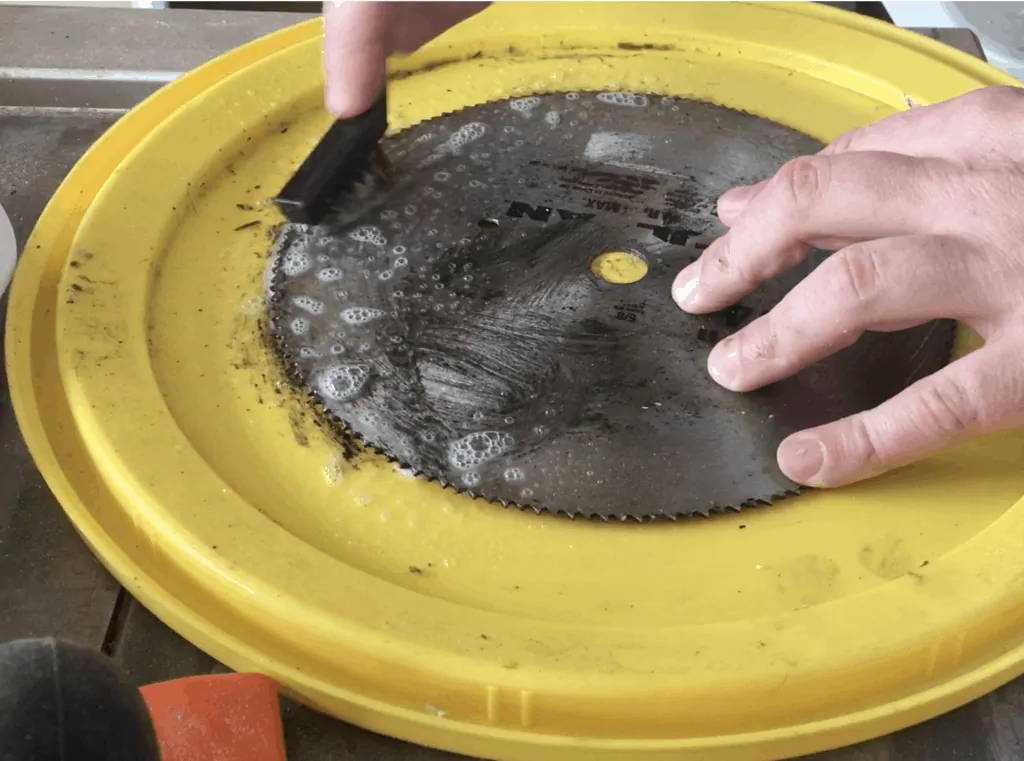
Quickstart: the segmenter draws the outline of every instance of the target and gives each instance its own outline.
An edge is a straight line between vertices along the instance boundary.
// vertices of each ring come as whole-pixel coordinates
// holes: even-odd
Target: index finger
[[[673,296],[681,308],[692,313],[706,313],[725,308],[773,277],[804,259],[814,241],[842,239],[854,241],[913,234],[942,233],[951,216],[948,198],[952,170],[942,162],[891,154],[867,152],[860,153],[802,157],[788,163],[751,199],[733,227],[704,251],[701,257],[678,275],[673,285]]]

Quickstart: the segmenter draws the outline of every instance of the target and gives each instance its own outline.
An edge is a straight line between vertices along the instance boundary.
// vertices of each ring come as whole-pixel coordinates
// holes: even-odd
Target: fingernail
[[[812,436],[804,436],[796,435],[784,440],[779,447],[777,455],[779,465],[785,475],[797,483],[812,485],[818,485],[822,483],[821,479],[817,477],[824,464],[825,458],[825,449],[821,441]]]
[[[740,349],[738,341],[733,337],[729,337],[718,343],[709,354],[708,363],[708,371],[715,381],[726,388],[732,390],[739,390],[735,387],[741,372]]]
[[[672,296],[677,305],[684,310],[694,308],[697,298],[696,291],[699,284],[699,279],[702,261],[698,260],[685,268],[678,274],[673,285]]]

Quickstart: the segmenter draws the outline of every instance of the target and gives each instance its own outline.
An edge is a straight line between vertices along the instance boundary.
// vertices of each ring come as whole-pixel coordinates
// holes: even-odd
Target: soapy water
[[[309,329],[310,325],[309,321],[303,318],[294,318],[290,324],[290,330],[295,335],[304,335]]]
[[[504,479],[509,482],[520,481],[525,478],[525,472],[520,468],[507,468],[503,473]]]
[[[468,471],[477,468],[481,465],[505,454],[511,450],[515,443],[514,438],[508,433],[496,431],[483,431],[472,433],[450,443],[448,449],[448,460],[452,467],[460,471]]]
[[[340,313],[341,319],[347,324],[353,326],[359,326],[380,318],[386,315],[384,311],[376,308],[360,307],[351,307],[344,310]]]
[[[317,279],[321,282],[325,283],[329,282],[333,282],[342,278],[344,273],[339,268],[333,267],[329,267],[319,271],[317,274]]]
[[[324,310],[324,306],[323,302],[307,295],[298,295],[293,300],[294,304],[301,309],[313,315],[318,315],[322,314]]]
[[[541,99],[537,97],[526,97],[511,100],[509,103],[511,109],[527,116],[531,116],[534,109],[541,103]]]
[[[472,122],[465,125],[452,134],[446,142],[440,146],[440,150],[458,154],[462,147],[483,137],[487,130],[487,126],[479,122]]]
[[[355,241],[383,247],[387,245],[387,240],[379,228],[372,226],[362,226],[353,230],[349,233],[349,237]]]
[[[544,118],[545,123],[552,127],[555,127],[559,125],[561,121],[561,115],[556,111],[552,110],[545,113]]]
[[[415,448],[413,439],[409,435],[397,431],[382,417],[378,410],[360,410],[355,417],[360,424],[363,438],[372,443],[386,440],[390,443],[391,453],[400,460],[408,461],[415,458]]]
[[[475,471],[469,471],[463,475],[462,480],[463,485],[470,488],[479,485],[481,479],[479,474]]]
[[[316,386],[322,397],[335,401],[344,401],[357,395],[362,389],[369,377],[369,366],[362,364],[337,364],[329,367],[320,374],[316,381]]]
[[[607,93],[600,93],[596,96],[599,101],[607,104],[631,107],[644,107],[648,105],[648,100],[645,95],[629,92],[609,92]]]
[[[286,253],[281,262],[281,269],[284,274],[289,277],[296,277],[304,273],[311,268],[313,263],[312,259],[306,251],[301,250],[297,250],[293,248]]]

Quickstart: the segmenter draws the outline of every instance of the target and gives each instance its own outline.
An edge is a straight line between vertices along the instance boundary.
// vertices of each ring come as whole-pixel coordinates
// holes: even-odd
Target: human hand
[[[486,7],[490,3],[478,2],[356,2],[349,0],[327,0],[324,4],[324,66],[326,78],[325,103],[328,111],[339,118],[353,117],[367,110],[384,81],[386,57],[395,52],[411,52],[456,24]]]
[[[787,437],[777,450],[780,469],[795,482],[820,486],[838,486],[864,479],[981,435],[1024,424],[1024,211],[1024,89],[991,86],[933,106],[914,108],[845,134],[816,155],[790,161],[772,178],[753,186],[732,189],[718,200],[718,216],[730,229],[676,278],[672,294],[683,310],[700,314],[722,309],[805,257],[812,246],[837,251],[769,312],[714,347],[708,361],[709,372],[723,387],[743,392],[769,384],[854,343],[866,331],[897,331],[940,318],[954,318],[976,330],[986,344],[874,409]]]

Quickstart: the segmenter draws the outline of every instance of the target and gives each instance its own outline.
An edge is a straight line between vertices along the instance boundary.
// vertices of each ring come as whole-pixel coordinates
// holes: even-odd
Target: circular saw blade
[[[772,500],[798,489],[776,466],[776,447],[788,434],[875,406],[948,361],[954,325],[940,321],[897,333],[867,334],[855,345],[765,389],[743,395],[727,391],[710,379],[705,366],[712,345],[769,310],[828,254],[820,251],[720,314],[686,315],[671,301],[671,280],[724,230],[714,215],[715,201],[726,189],[770,177],[786,160],[821,149],[815,140],[780,125],[714,104],[637,93],[552,93],[484,104],[417,124],[383,141],[394,178],[386,189],[351,197],[331,222],[316,228],[284,227],[273,262],[271,322],[291,372],[329,413],[363,441],[417,473],[494,502],[572,515],[643,519],[708,513]],[[606,251],[629,251],[643,258],[648,274],[632,284],[609,284],[593,273],[592,261]]]

